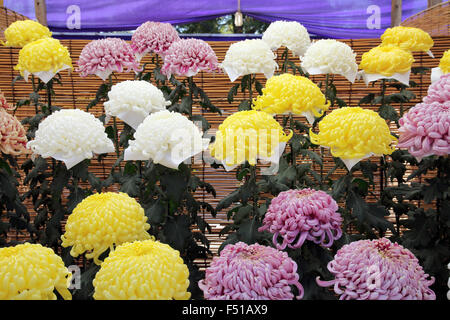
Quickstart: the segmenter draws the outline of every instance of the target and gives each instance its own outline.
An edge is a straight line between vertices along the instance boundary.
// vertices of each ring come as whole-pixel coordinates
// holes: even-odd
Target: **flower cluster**
[[[390,134],[390,130],[384,119],[379,116],[376,112],[358,107],[344,107],[339,109],[334,110],[319,122],[319,134],[314,134],[310,129],[310,138],[312,143],[330,148],[333,156],[340,157],[349,169],[362,159],[374,155],[391,154],[396,148],[390,145],[397,139]]]
[[[440,78],[437,82],[432,83],[429,87],[427,92],[427,96],[424,97],[423,100],[424,103],[429,104],[433,102],[437,102],[442,103],[450,101],[450,73],[442,76]]]
[[[314,116],[319,117],[329,108],[330,102],[326,103],[326,99],[319,87],[306,77],[296,76],[286,73],[278,76],[274,76],[267,80],[265,88],[262,89],[263,94],[254,101],[254,109],[263,111],[272,114],[283,114],[290,113],[304,115],[310,123],[314,123]]]
[[[14,116],[7,113],[4,109],[0,109],[0,151],[6,154],[14,155],[18,155],[22,154],[29,153],[29,151],[26,147],[27,142],[26,132],[24,128],[18,119]]]
[[[62,259],[51,249],[38,244],[23,243],[15,246],[0,248],[0,300],[56,300],[55,290],[66,300],[71,300],[72,296],[68,290],[72,275],[65,266]]]
[[[417,158],[419,162],[424,157],[431,155],[435,155],[442,156],[450,154],[450,101],[442,103],[436,102],[418,104],[409,110],[399,121],[400,126],[399,130],[400,136],[398,146],[400,148],[407,148],[410,154]]]
[[[206,149],[209,143],[209,139],[203,139],[201,131],[195,124],[180,113],[164,110],[152,114],[146,118],[139,126],[134,134],[134,140],[129,140],[129,146],[125,151],[124,160],[147,160],[152,159],[154,163],[159,163],[170,168],[177,169],[180,163]]]
[[[271,247],[263,246],[258,244],[248,245],[242,242],[239,242],[233,245],[229,244],[221,251],[220,256],[214,258],[210,265],[205,272],[205,279],[201,280],[198,285],[203,292],[206,299],[211,300],[291,300],[295,297],[291,290],[290,285],[296,286],[299,293],[297,299],[303,298],[303,288],[299,282],[299,276],[297,272],[297,264],[284,252],[275,249]]]
[[[19,51],[19,56],[18,63],[14,68],[14,70],[18,70],[23,77],[27,80],[29,75],[33,74],[39,77],[43,82],[47,83],[57,72],[67,69],[72,69],[72,61],[68,49],[59,42],[59,40],[52,38],[43,38],[27,44]]]
[[[49,38],[53,35],[48,28],[37,22],[32,20],[21,20],[11,23],[8,27],[4,32],[4,35],[6,39],[6,43],[3,45],[10,47],[22,47],[31,42],[44,38]]]
[[[170,78],[172,74],[189,77],[194,76],[200,71],[213,72],[218,71],[219,67],[217,57],[214,51],[209,44],[202,40],[198,39],[182,39],[172,44],[166,52],[164,58],[164,64],[160,72]]]
[[[257,158],[277,163],[287,141],[291,138],[293,133],[291,132],[289,136],[286,136],[281,126],[272,116],[267,113],[254,110],[237,112],[226,118],[219,126],[214,144],[210,146],[210,151],[212,156],[221,161],[225,168],[229,170],[246,161],[246,160],[252,165],[256,164]]]
[[[94,40],[90,42],[83,48],[79,57],[77,70],[83,78],[89,75],[96,75],[103,80],[107,79],[112,72],[122,72],[127,68],[127,72],[131,70],[137,71],[141,70],[130,45],[124,40],[117,38],[108,38],[104,39]]]
[[[430,50],[434,43],[433,40],[429,34],[421,29],[412,27],[397,26],[395,27],[386,29],[382,36],[380,37],[382,41],[381,46],[389,45],[393,45],[405,50],[413,52],[416,51],[421,51],[426,52]]]
[[[93,282],[95,290],[93,298],[99,300],[186,300],[190,298],[190,294],[187,290],[189,285],[189,273],[188,268],[184,263],[178,251],[165,244],[152,240],[145,240],[122,244],[105,259]]]
[[[240,76],[251,74],[262,73],[264,74],[266,78],[270,78],[278,66],[275,60],[275,55],[271,50],[268,44],[264,41],[260,39],[248,39],[234,43],[228,48],[224,60],[221,64],[221,66],[227,74],[232,82],[236,80]]]
[[[343,76],[351,82],[354,82],[358,69],[356,62],[356,53],[345,43],[331,39],[324,39],[313,42],[301,59],[301,65],[304,70],[313,75],[318,74],[338,74]]]
[[[98,257],[109,248],[113,250],[114,246],[118,246],[126,242],[151,239],[151,236],[146,232],[150,227],[145,216],[144,210],[135,199],[130,197],[126,193],[105,192],[91,195],[80,202],[69,216],[65,228],[65,232],[61,237],[63,247],[67,247],[72,246],[70,254],[75,257],[86,252],[86,257],[90,259],[93,258],[96,264],[102,264]]]
[[[300,248],[306,240],[312,241],[325,247],[330,247],[334,241],[339,239],[342,234],[341,226],[342,218],[338,212],[338,206],[335,200],[329,195],[323,191],[319,191],[307,188],[299,190],[289,190],[282,192],[272,200],[263,221],[263,226],[257,230],[261,232],[266,230],[273,233],[273,242],[279,250],[283,250],[287,246],[291,248]],[[282,245],[278,241],[278,237],[283,239]]]
[[[93,153],[98,154],[112,152],[114,151],[114,146],[111,140],[107,136],[102,122],[89,113],[78,109],[63,109],[53,113],[41,122],[35,134],[35,138],[26,145],[36,154],[38,154],[45,158],[50,157],[65,162],[67,168],[69,169],[86,158],[92,158]]]
[[[133,80],[135,81],[127,80],[113,85],[111,89],[108,93],[109,100],[104,104],[106,115],[111,116],[116,116],[124,121],[135,129],[151,113],[163,110],[171,103],[165,100],[163,92],[147,81]]]
[[[155,53],[163,57],[172,43],[180,40],[178,33],[170,23],[166,23],[147,21],[139,26],[132,35],[131,42],[131,46],[135,54],[138,61],[148,53]]]
[[[283,46],[287,47],[290,50],[295,54],[293,55],[301,56],[304,54],[311,43],[310,37],[305,27],[299,23],[295,21],[275,21],[270,24],[263,34],[262,39],[264,41],[269,45],[272,50],[275,50]]]
[[[322,287],[334,285],[334,292],[339,295],[341,300],[435,300],[435,293],[428,287],[434,283],[434,278],[427,280],[428,275],[425,274],[416,257],[408,250],[396,243],[392,243],[386,238],[372,240],[359,240],[343,246],[328,265],[328,270],[334,275],[335,279],[328,281],[322,281],[317,278],[317,283]]]
[[[381,78],[394,78],[408,85],[409,85],[409,74],[414,58],[410,52],[394,45],[387,45],[383,46],[377,46],[362,55],[360,66],[366,76],[373,74],[376,76],[370,76],[366,80],[366,84],[371,81],[375,81]],[[401,74],[406,74],[406,76],[402,78]]]

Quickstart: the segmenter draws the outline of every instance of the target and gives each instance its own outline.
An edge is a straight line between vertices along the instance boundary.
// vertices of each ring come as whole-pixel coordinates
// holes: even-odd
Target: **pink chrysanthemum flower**
[[[450,154],[450,101],[442,103],[437,102],[427,103],[421,103],[410,109],[399,121],[400,126],[399,130],[400,136],[397,148],[407,148],[410,154],[417,158],[418,161],[427,156],[434,155],[442,156]]]
[[[84,47],[79,57],[77,70],[81,75],[83,77],[93,74],[98,76],[103,80],[107,79],[112,72],[123,72],[124,69],[137,71],[141,70],[138,63],[135,58],[132,48],[125,40],[117,38],[104,38],[106,39],[93,40]]]
[[[335,200],[331,196],[324,192],[307,188],[300,190],[289,190],[282,192],[275,198],[271,202],[263,221],[263,226],[259,228],[259,232],[266,230],[273,233],[273,242],[279,250],[283,250],[287,246],[291,248],[300,248],[306,240],[328,247],[332,245],[334,241],[340,238],[342,234],[341,226],[342,218],[338,212],[338,206]],[[283,243],[279,244],[278,237],[282,237]]]
[[[152,53],[153,52],[164,57],[165,53],[173,42],[180,40],[180,38],[175,28],[169,23],[154,22],[148,21],[139,26],[133,34],[131,41],[131,45],[136,55],[138,61],[148,53]]]
[[[323,281],[317,278],[318,285],[324,287],[334,285],[334,292],[339,295],[341,300],[436,300],[435,293],[428,287],[434,283],[434,278],[427,280],[428,274],[425,274],[416,257],[407,249],[396,243],[393,243],[385,238],[373,240],[361,240],[345,245],[338,251],[333,260],[329,262],[327,268],[336,277],[332,281]]]
[[[299,276],[297,273],[297,265],[286,253],[270,247],[264,246],[258,244],[248,245],[242,242],[239,242],[233,245],[229,244],[222,250],[219,257],[214,257],[210,267],[206,268],[205,279],[199,282],[199,287],[204,293],[204,297],[209,300],[291,300],[295,297],[291,290],[290,285],[294,285],[298,288],[299,294],[296,298],[301,299],[304,293],[303,288],[299,282]]]
[[[429,86],[427,96],[424,97],[423,100],[424,103],[428,103],[437,102],[442,103],[450,101],[450,73],[449,72],[448,74],[441,76],[439,80],[433,83]]]
[[[25,147],[28,141],[26,136],[26,132],[24,128],[18,119],[14,116],[6,112],[3,105],[0,108],[0,151],[6,154],[15,155],[26,154],[31,152]]]
[[[172,44],[166,52],[164,59],[164,64],[161,70],[161,72],[169,78],[172,74],[189,77],[194,76],[201,71],[214,72],[219,70],[218,61],[216,54],[209,44],[202,40],[196,39],[182,39]]]
[[[0,90],[0,110],[12,110],[15,108],[9,103],[8,103],[3,93]]]

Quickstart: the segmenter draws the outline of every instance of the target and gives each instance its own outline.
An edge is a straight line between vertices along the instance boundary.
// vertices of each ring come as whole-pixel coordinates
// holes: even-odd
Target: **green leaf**
[[[240,194],[239,189],[236,189],[221,200],[219,202],[217,206],[216,207],[216,211],[218,212],[223,209],[226,208],[230,207],[232,203],[237,202],[239,199]]]
[[[171,170],[173,171],[166,173],[160,177],[160,182],[161,186],[169,199],[179,203],[185,192],[187,187],[188,183],[187,177],[180,171]]]
[[[167,215],[167,206],[163,204],[159,199],[157,202],[156,202],[150,207],[145,210],[145,213],[149,220],[148,221],[152,226],[154,225],[158,225],[162,224],[165,220]]]
[[[121,186],[119,191],[123,192],[127,193],[130,197],[137,197],[139,194],[139,188],[141,180],[137,175],[125,175],[120,178]]]
[[[86,197],[85,191],[79,187],[76,187],[69,185],[70,193],[68,198],[67,207],[68,212],[71,213],[76,206]]]
[[[165,242],[173,248],[178,251],[183,252],[188,242],[192,236],[190,229],[190,222],[188,217],[184,215],[179,215],[174,217],[170,217],[166,222],[164,226],[163,233],[165,238]]]
[[[62,192],[64,188],[67,184],[70,178],[70,172],[66,169],[65,165],[63,165],[59,163],[56,168],[50,188],[52,197],[60,199],[61,197]]]
[[[262,92],[263,87],[261,83],[257,80],[255,82],[255,87],[259,95],[263,95],[263,90]]]
[[[205,132],[211,127],[209,123],[206,118],[200,115],[193,115],[191,118],[191,119],[194,123],[196,122],[200,122],[201,126],[199,127],[201,128],[203,132]]]
[[[244,242],[248,244],[252,244],[256,242],[260,239],[262,234],[258,231],[258,228],[262,226],[261,222],[260,222],[255,219],[250,219],[252,220],[246,220],[242,222],[239,226],[239,228],[236,232],[239,240]]]
[[[251,110],[251,108],[250,104],[248,100],[245,100],[241,101],[241,102],[238,107],[238,111],[242,111]]]
[[[235,224],[239,224],[244,221],[250,216],[253,209],[252,206],[248,205],[244,205],[246,206],[241,206],[234,215],[233,218]]]
[[[238,92],[237,93],[240,84],[238,83],[237,83],[231,87],[228,93],[227,98],[228,103],[232,103],[234,99],[234,96],[236,96]]]
[[[184,96],[186,97],[183,97],[179,106],[179,112],[181,113],[190,114],[192,109],[192,99],[188,96]]]
[[[396,121],[398,121],[399,117],[397,112],[394,107],[388,104],[384,104],[379,108],[378,112],[381,117],[387,120]]]

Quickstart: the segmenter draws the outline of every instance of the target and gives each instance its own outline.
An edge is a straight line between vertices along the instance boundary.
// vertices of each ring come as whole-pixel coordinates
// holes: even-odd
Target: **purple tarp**
[[[159,21],[180,24],[205,20],[234,13],[237,9],[237,0],[220,1],[214,0],[169,0],[165,1],[147,0],[46,0],[48,25],[52,31],[63,32],[83,32],[114,31],[133,30],[145,21]],[[280,0],[241,0],[241,11],[247,15],[263,21],[288,20],[294,20],[303,24],[310,33],[318,37],[341,38],[372,38],[379,37],[390,24],[391,0]],[[31,18],[35,18],[34,9],[34,0],[4,0],[5,6]],[[427,5],[427,0],[404,0],[402,17],[406,18],[425,9]]]

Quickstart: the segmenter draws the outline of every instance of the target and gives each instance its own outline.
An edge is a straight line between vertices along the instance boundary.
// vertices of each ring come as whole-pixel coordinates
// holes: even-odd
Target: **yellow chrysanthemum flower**
[[[21,21],[16,21],[9,25],[7,29],[4,32],[6,43],[2,43],[6,46],[13,47],[22,47],[31,42],[44,38],[48,38],[52,36],[52,34],[49,29],[45,26],[35,21],[31,20],[19,20]]]
[[[319,117],[329,108],[330,102],[326,103],[326,99],[319,87],[306,77],[292,75],[286,73],[281,75],[272,77],[267,80],[265,88],[263,88],[263,95],[257,97],[254,101],[254,109],[266,112],[270,114],[281,114],[292,113],[306,116],[310,123],[314,121],[314,116]]]
[[[10,247],[0,248],[0,300],[57,300],[54,289],[66,300],[71,300],[72,296],[68,290],[72,275],[65,266],[61,258],[51,249],[38,244],[25,243]]]
[[[410,52],[393,45],[388,45],[384,46],[377,46],[362,55],[360,67],[365,72],[371,74],[380,74],[389,77],[396,73],[404,73],[410,70],[414,59]]]
[[[344,107],[332,111],[319,122],[319,133],[315,135],[310,128],[310,138],[312,143],[330,148],[333,156],[339,157],[343,160],[357,159],[357,162],[352,161],[349,169],[360,160],[371,155],[376,155],[391,154],[396,148],[390,144],[398,140],[391,135],[389,127],[384,119],[379,116],[376,112],[358,107]]]
[[[402,49],[413,52],[416,51],[422,51],[426,52],[430,50],[434,43],[432,38],[428,33],[421,29],[412,27],[397,26],[395,27],[386,29],[381,38],[382,42],[381,46],[388,45],[394,45],[399,47]]]
[[[73,69],[72,62],[68,49],[59,42],[59,40],[52,38],[44,38],[27,44],[20,50],[18,63],[13,69],[20,71],[20,74],[26,78],[31,74],[42,72],[49,72],[53,74],[52,76],[62,69],[68,68]]]
[[[446,51],[445,51],[441,59],[440,60],[439,67],[441,70],[443,74],[445,74],[450,73],[450,49]]]
[[[189,284],[189,272],[178,251],[165,244],[151,240],[144,241],[136,241],[132,243],[126,243],[120,246],[106,258],[93,281],[93,285],[95,289],[94,295],[94,299],[99,300],[185,300],[189,299],[191,294],[187,291]]]
[[[227,166],[237,165],[247,160],[251,165],[255,165],[257,156],[262,159],[269,158],[275,153],[279,151],[278,148],[281,143],[286,142],[292,137],[292,131],[289,136],[286,136],[281,126],[272,116],[267,113],[254,110],[237,112],[226,118],[220,126],[219,126],[214,144],[210,146],[211,155],[217,159],[224,160]]]
[[[91,195],[79,203],[68,218],[65,228],[65,233],[61,237],[63,247],[73,246],[71,250],[70,254],[75,257],[86,252],[86,258],[94,258],[94,262],[100,265],[101,261],[97,258],[109,248],[113,251],[114,247],[126,242],[149,239],[152,237],[146,232],[150,227],[143,209],[135,199],[130,197],[125,193],[106,192]]]

